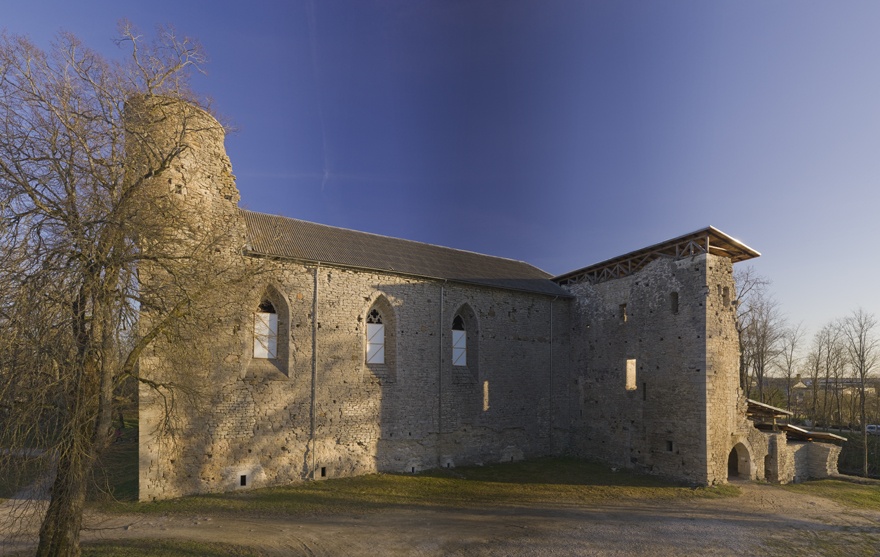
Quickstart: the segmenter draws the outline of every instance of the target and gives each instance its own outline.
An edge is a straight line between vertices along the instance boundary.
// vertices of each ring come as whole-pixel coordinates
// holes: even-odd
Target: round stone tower
[[[242,325],[236,285],[246,282],[248,268],[240,255],[245,239],[244,224],[237,207],[239,196],[224,145],[225,131],[222,125],[206,111],[186,101],[162,96],[144,96],[130,99],[125,108],[126,159],[125,164],[125,219],[139,248],[137,267],[140,335],[157,334],[139,358],[139,375],[157,385],[171,385],[175,387],[153,387],[143,381],[139,386],[139,487],[141,499],[164,498],[200,490],[199,475],[193,473],[191,446],[203,446],[208,429],[201,419],[214,400],[204,388],[234,374],[223,361],[224,356],[242,351],[238,337],[229,333]],[[169,405],[166,401],[185,396],[187,403]]]
[[[240,197],[224,145],[225,129],[213,116],[203,109],[185,100],[162,96],[140,96],[129,100],[125,108],[126,138],[126,181],[136,194],[143,193],[140,201],[158,203],[157,212],[164,218],[191,220],[191,223],[179,222],[174,226],[186,228],[189,223],[205,234],[213,221],[228,225],[229,219],[234,219]],[[176,215],[172,207],[183,210],[184,214]]]

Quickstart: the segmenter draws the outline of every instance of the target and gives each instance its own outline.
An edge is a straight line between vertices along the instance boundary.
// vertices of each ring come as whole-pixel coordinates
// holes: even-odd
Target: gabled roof
[[[714,227],[709,227],[610,259],[603,262],[580,269],[553,278],[559,285],[586,281],[594,284],[627,276],[636,272],[651,262],[662,257],[674,259],[680,259],[706,253],[727,257],[737,262],[759,257],[760,253]]]
[[[296,219],[241,210],[247,228],[247,250],[252,254],[293,260],[422,277],[570,298],[569,293],[550,280],[551,275],[527,263],[450,248],[308,222]]]

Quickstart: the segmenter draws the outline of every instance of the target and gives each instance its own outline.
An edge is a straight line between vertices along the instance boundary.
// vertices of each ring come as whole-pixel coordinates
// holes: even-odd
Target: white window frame
[[[366,355],[366,364],[385,364],[385,333],[384,324],[380,323],[366,323],[367,344]]]
[[[453,366],[463,367],[467,367],[467,332],[463,330],[458,330],[452,329],[452,360]]]
[[[277,351],[278,319],[277,313],[257,312],[254,315],[254,337],[253,354],[254,358],[263,359],[277,359]]]
[[[378,309],[374,307],[368,312],[366,322],[366,347],[365,362],[369,365],[382,365],[386,363],[385,352],[385,328],[382,315]]]

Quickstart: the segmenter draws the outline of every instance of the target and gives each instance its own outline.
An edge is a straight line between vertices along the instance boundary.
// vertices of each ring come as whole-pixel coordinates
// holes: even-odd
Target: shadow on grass
[[[82,547],[82,557],[227,557],[262,557],[269,554],[254,549],[229,544],[197,542],[177,540],[133,539],[135,540],[123,540],[105,541],[84,543]]]
[[[145,503],[110,502],[99,505],[108,512],[161,513],[220,513],[256,515],[304,515],[372,512],[393,507],[432,508],[477,508],[526,505],[569,506],[638,498],[664,500],[682,498],[736,496],[740,490],[732,485],[715,488],[692,488],[667,482],[659,478],[622,471],[615,472],[602,464],[567,458],[542,458],[533,460],[498,464],[489,466],[434,470],[412,475],[382,474],[336,479],[233,493],[191,496],[173,500]]]
[[[445,478],[454,478],[464,480],[524,484],[600,486],[638,487],[664,488],[681,486],[654,476],[613,469],[604,464],[570,458],[548,458],[496,464],[488,466],[473,466],[451,469],[437,469],[424,472],[422,476]]]

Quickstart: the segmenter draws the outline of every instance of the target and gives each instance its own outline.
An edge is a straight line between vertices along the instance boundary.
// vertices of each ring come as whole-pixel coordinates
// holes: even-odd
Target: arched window
[[[453,321],[452,330],[452,362],[454,366],[467,366],[467,334],[464,322],[461,315],[457,315]]]
[[[257,311],[254,315],[254,335],[253,354],[254,358],[267,359],[276,359],[277,355],[278,327],[278,316],[272,303],[267,300],[263,300],[260,304]]]
[[[464,303],[453,314],[450,335],[450,352],[447,352],[453,373],[454,381],[463,384],[470,384],[481,380],[479,365],[479,347],[480,343],[479,324],[475,313],[469,304]]]
[[[369,313],[367,317],[366,329],[367,341],[366,364],[385,364],[385,327],[382,320],[382,316],[377,309],[373,308]]]

